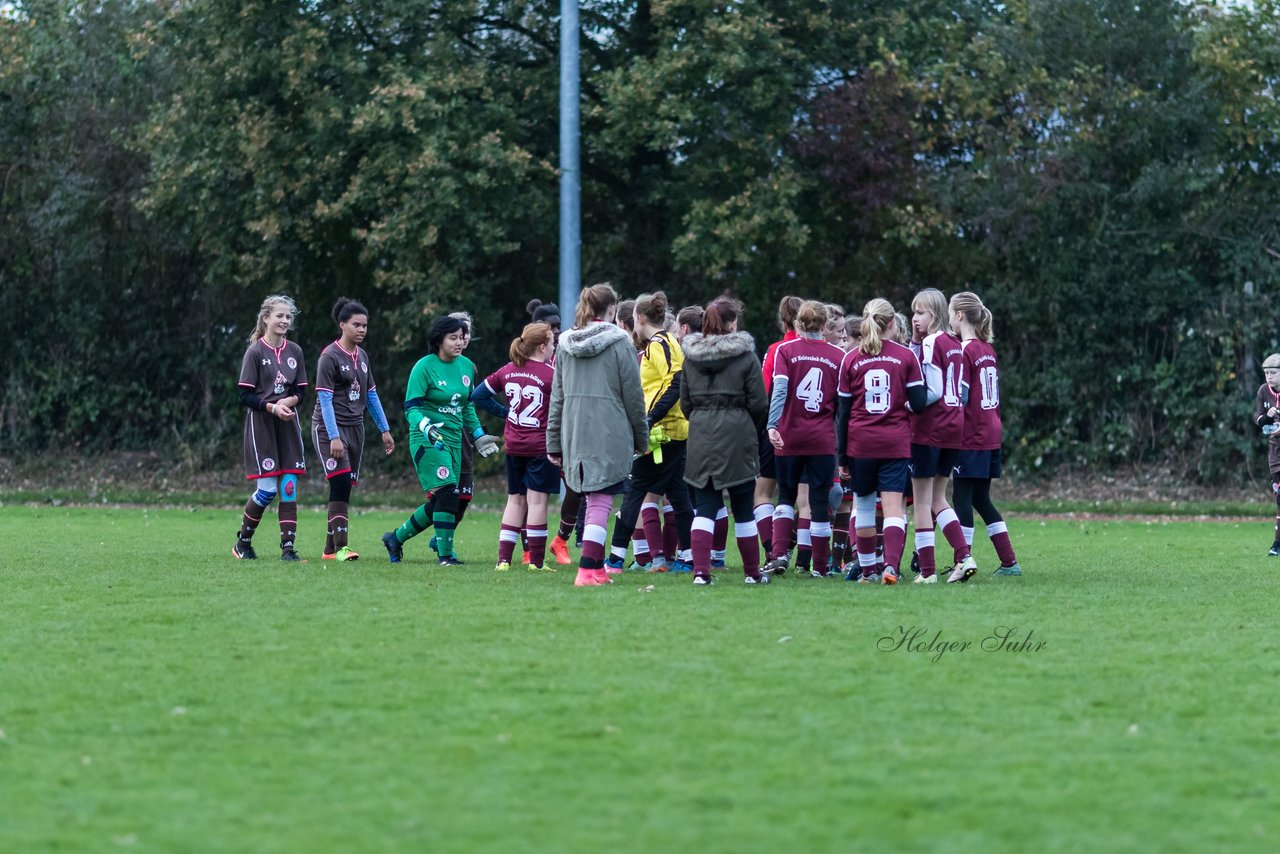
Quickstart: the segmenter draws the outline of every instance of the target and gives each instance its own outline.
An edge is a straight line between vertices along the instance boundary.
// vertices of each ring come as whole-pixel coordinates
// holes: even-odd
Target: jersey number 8
[[[879,414],[887,412],[892,405],[890,377],[887,371],[882,369],[874,369],[867,372],[864,376],[864,392],[865,408],[868,413]]]

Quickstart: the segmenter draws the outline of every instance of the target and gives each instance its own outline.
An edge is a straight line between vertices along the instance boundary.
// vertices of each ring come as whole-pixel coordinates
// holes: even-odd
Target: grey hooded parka
[[[759,437],[768,412],[768,401],[752,336],[745,332],[734,332],[723,335],[705,336],[697,333],[686,336],[682,342],[685,358],[680,396],[681,406],[689,422],[685,481],[695,487],[727,488],[756,478],[759,470]]]

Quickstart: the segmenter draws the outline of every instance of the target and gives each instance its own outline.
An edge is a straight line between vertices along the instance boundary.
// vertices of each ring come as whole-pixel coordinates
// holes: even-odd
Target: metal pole
[[[559,274],[559,305],[569,327],[581,286],[580,177],[579,143],[580,125],[579,84],[579,17],[578,0],[561,0],[560,52],[560,235]]]

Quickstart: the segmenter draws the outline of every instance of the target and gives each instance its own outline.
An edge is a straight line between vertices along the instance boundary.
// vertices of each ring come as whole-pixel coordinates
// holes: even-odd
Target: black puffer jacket
[[[688,335],[682,342],[685,360],[680,396],[681,406],[689,422],[685,482],[697,487],[727,488],[754,479],[759,471],[758,438],[768,412],[768,401],[752,336],[743,331],[724,335],[706,336],[699,334]]]

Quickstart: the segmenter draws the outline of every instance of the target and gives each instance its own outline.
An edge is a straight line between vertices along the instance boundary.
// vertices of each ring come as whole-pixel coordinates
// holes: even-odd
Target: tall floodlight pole
[[[560,240],[559,267],[559,305],[565,317],[571,318],[581,285],[580,218],[580,190],[581,186],[579,150],[580,118],[579,93],[579,0],[561,0],[560,51]]]

